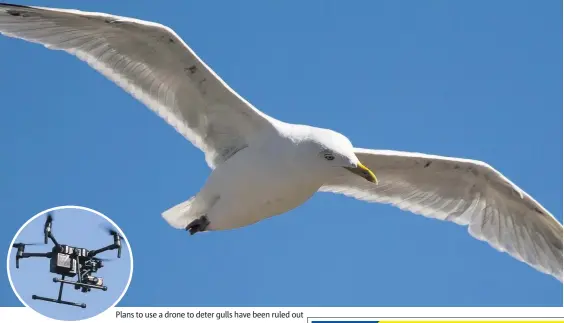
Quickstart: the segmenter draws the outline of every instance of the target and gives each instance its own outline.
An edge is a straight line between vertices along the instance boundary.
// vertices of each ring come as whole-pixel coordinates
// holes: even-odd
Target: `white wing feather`
[[[468,225],[470,234],[477,239],[485,241],[498,250],[506,252],[517,259],[526,263],[540,271],[552,275],[562,281],[563,260],[562,256],[563,242],[563,229],[561,224],[535,200],[493,168],[483,162],[415,153],[377,150],[355,149],[355,153],[363,164],[374,171],[379,181],[377,185],[346,171],[323,186],[320,191],[339,193],[366,201],[390,204],[411,212],[432,218],[449,221],[462,225]]]
[[[105,14],[68,10],[0,4],[0,34],[42,44],[51,49],[62,50],[74,55],[114,82],[164,119],[180,133],[205,153],[208,165],[213,168],[240,150],[245,148],[257,133],[268,130],[273,119],[259,111],[230,88],[195,54],[173,30],[160,24],[124,17]]]

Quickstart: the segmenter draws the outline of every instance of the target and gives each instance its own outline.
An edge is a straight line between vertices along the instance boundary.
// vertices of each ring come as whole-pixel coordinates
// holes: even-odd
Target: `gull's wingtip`
[[[19,5],[15,4],[7,3],[0,2],[0,6],[4,7],[8,7],[25,8],[34,8],[32,7],[23,5]]]

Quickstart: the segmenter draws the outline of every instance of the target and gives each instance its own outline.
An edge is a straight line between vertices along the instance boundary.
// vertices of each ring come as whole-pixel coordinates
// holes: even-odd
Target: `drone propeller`
[[[16,259],[16,268],[19,269],[19,261],[21,257],[22,257],[25,250],[25,246],[30,244],[20,243],[15,243],[11,246],[18,249],[17,250],[17,251],[15,259]]]
[[[123,238],[116,229],[108,224],[104,224],[99,226],[110,235],[114,236],[115,235],[119,235],[123,240]]]
[[[118,252],[117,257],[120,258],[121,258],[121,249],[122,249],[121,245],[121,241],[123,238],[116,229],[108,225],[103,225],[102,227],[109,235],[113,236],[114,240],[114,244],[117,246]]]
[[[49,233],[50,235],[53,219],[53,217],[50,212],[47,216],[44,226],[44,244],[48,244],[48,243]]]

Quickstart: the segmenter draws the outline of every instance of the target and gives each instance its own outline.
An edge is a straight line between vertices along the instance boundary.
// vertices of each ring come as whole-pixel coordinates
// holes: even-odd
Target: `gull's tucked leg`
[[[189,231],[190,235],[193,235],[198,232],[202,232],[206,230],[210,223],[209,219],[205,215],[193,221],[187,226],[186,225],[186,230]]]

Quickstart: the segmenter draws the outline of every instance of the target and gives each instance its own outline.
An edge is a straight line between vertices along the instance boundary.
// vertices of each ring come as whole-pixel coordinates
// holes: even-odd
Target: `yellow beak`
[[[373,183],[378,184],[378,181],[376,177],[372,171],[361,163],[359,162],[357,166],[358,167],[344,167],[348,170],[357,175],[362,177],[368,181]]]

